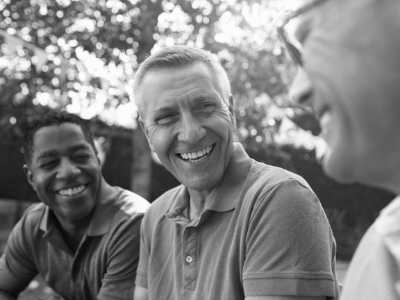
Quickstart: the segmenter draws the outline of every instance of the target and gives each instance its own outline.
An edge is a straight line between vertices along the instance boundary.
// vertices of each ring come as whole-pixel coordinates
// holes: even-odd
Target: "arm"
[[[31,247],[33,243],[31,227],[27,219],[26,212],[22,218],[13,229],[8,239],[4,253],[0,259],[0,300],[7,299],[16,299],[19,293],[23,291],[29,284],[33,278],[37,275],[37,270],[32,255]]]
[[[16,298],[11,296],[11,295],[5,292],[0,290],[0,300],[15,300]]]
[[[147,300],[148,298],[148,289],[144,288],[140,286],[137,286],[135,287],[134,298],[132,299],[137,300]]]
[[[102,300],[119,299],[132,299],[134,291],[134,284],[139,257],[140,241],[140,228],[142,217],[134,217],[136,218],[118,220],[120,223],[111,230],[115,231],[111,233],[112,238],[108,244],[107,269],[102,280],[102,285],[96,299]]]
[[[282,182],[260,195],[254,206],[247,231],[246,244],[246,256],[243,268],[243,286],[246,297],[265,296],[286,297],[290,296],[296,299],[312,299],[317,296],[338,298],[338,290],[334,270],[333,272],[336,251],[333,236],[328,222],[316,195],[307,187],[298,181],[290,179]],[[257,299],[270,299],[268,298],[253,298]]]
[[[140,256],[137,274],[135,281],[136,287],[135,285],[134,300],[148,300],[147,272],[148,264],[148,260],[150,249],[147,242],[145,237],[146,236],[146,215],[141,226],[140,239],[141,237],[140,248]]]

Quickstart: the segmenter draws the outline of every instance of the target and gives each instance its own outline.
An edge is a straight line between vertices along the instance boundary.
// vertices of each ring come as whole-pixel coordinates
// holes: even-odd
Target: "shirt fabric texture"
[[[386,300],[400,300],[400,195],[384,209],[374,223],[368,230],[361,241],[355,253],[347,271],[342,294],[340,300],[375,300],[379,299]]]
[[[64,241],[52,211],[42,203],[35,204],[28,208],[11,233],[4,253],[0,260],[0,289],[13,294],[22,291],[38,273],[42,276],[47,285],[63,298],[72,300],[109,299],[132,299],[134,283],[138,261],[140,237],[140,226],[145,211],[149,205],[147,201],[136,194],[114,186],[112,196],[106,197],[100,195],[87,230],[75,254],[70,249]]]
[[[242,300],[247,296],[297,295],[302,296],[325,296],[329,299],[337,299],[339,290],[336,278],[336,245],[327,219],[317,197],[302,178],[285,170],[259,163],[249,158],[241,145],[235,143],[233,155],[222,180],[215,192],[209,207],[203,212],[199,218],[190,222],[184,215],[190,201],[187,189],[182,185],[165,193],[154,202],[146,213],[142,225],[140,258],[136,280],[136,284],[148,289],[149,300],[169,299],[174,300],[185,299]]]

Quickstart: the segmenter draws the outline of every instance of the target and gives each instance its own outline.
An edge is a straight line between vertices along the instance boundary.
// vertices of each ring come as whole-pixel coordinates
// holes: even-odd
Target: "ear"
[[[33,175],[31,171],[27,165],[28,164],[24,164],[23,167],[23,169],[27,177],[27,179],[29,183],[36,192],[35,183],[34,185]]]
[[[139,123],[143,131],[144,132],[150,147],[151,151],[155,152],[154,145],[152,143],[151,139],[149,135],[148,130],[145,125],[143,120],[142,117],[139,117]]]
[[[234,127],[235,129],[236,127],[236,119],[234,107],[234,101],[232,93],[229,97],[229,110],[231,114],[232,123]]]
[[[230,94],[229,99],[229,110],[233,116],[235,114],[234,111],[234,103],[233,96],[234,95]]]

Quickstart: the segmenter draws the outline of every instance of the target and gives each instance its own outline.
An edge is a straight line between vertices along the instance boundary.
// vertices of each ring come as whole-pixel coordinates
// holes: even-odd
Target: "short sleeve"
[[[8,239],[6,248],[4,253],[0,259],[0,289],[13,295],[18,293],[25,289],[30,282],[38,273],[30,251],[32,243],[32,234],[31,229],[27,220],[27,214],[25,214],[13,229]]]
[[[139,257],[140,239],[140,227],[143,215],[140,215],[130,219],[127,221],[120,221],[120,224],[116,228],[109,246],[109,252],[107,264],[107,269],[102,281],[102,285],[97,298],[101,300],[112,299],[133,299],[134,284]]]
[[[147,289],[148,288],[147,275],[148,265],[149,255],[149,251],[147,243],[145,237],[147,236],[145,230],[145,220],[142,224],[141,229],[141,236],[140,251],[140,255],[139,262],[135,284],[142,287]],[[145,215],[145,219],[146,221],[146,217]]]
[[[260,196],[256,203],[250,220],[248,234],[246,240],[246,256],[243,271],[243,285],[246,296],[266,296],[270,295],[283,296],[324,296],[330,299],[338,298],[338,288],[334,270],[336,250],[335,242],[328,221],[316,195],[308,188],[296,180],[291,179],[282,182]]]

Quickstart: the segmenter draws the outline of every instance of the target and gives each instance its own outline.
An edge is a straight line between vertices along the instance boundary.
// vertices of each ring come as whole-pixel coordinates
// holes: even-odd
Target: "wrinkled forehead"
[[[221,93],[218,87],[218,82],[213,73],[210,67],[202,63],[199,63],[188,66],[158,69],[148,71],[143,78],[139,93],[142,100],[142,115],[144,112],[144,108],[155,101],[159,102],[163,100],[187,98],[188,99],[202,95],[213,95],[219,98]]]
[[[166,91],[174,93],[179,95],[185,87],[190,86],[197,86],[201,87],[208,84],[213,81],[213,77],[206,67],[202,68],[196,68],[194,67],[173,68],[154,70],[148,72],[143,79],[142,89],[150,89],[158,92],[162,92]],[[146,90],[142,91],[146,94]],[[194,70],[195,68],[195,72],[191,72]]]

